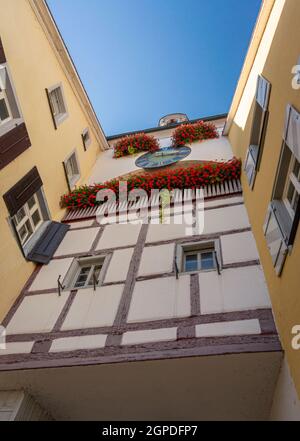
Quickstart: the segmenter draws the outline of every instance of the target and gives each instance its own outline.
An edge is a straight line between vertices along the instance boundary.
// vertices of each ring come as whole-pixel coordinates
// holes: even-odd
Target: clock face
[[[143,155],[137,159],[135,163],[137,167],[148,169],[153,169],[167,166],[175,163],[187,157],[191,152],[191,148],[184,146],[182,147],[164,147],[153,153],[149,152]]]

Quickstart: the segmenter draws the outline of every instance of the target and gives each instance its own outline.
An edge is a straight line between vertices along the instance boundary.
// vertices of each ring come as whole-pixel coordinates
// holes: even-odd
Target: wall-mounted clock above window
[[[143,155],[137,159],[135,163],[137,167],[145,169],[152,169],[164,167],[175,163],[187,157],[191,152],[191,148],[186,146],[181,147],[166,147],[162,148],[157,151],[152,153],[150,152]]]

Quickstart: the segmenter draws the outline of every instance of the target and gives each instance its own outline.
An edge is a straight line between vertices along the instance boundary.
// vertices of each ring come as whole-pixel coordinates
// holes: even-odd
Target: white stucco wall
[[[139,282],[136,283],[133,294],[128,317],[128,322],[138,322],[156,320],[178,317],[187,317],[191,314],[190,297],[190,289],[189,291],[190,280],[189,276],[183,276],[177,281],[174,277],[150,280]]]
[[[92,184],[106,181],[137,170],[142,170],[136,166],[135,163],[136,159],[144,153],[136,155],[113,159],[113,149],[100,153],[95,165],[94,166],[91,174],[88,180],[88,184]],[[190,145],[192,152],[184,161],[189,160],[201,160],[226,161],[232,158],[233,156],[232,150],[228,138],[223,136],[218,139],[194,143]]]
[[[122,281],[125,281],[128,271],[133,252],[133,248],[128,248],[130,249],[118,250],[114,251],[105,277],[104,282],[107,283]]]
[[[222,313],[224,312],[250,310],[262,308],[271,308],[271,305],[264,276],[261,266],[255,266],[222,270],[221,276],[214,271],[203,272],[199,273],[200,293],[200,302],[202,314]]]
[[[174,244],[168,244],[166,245],[148,247],[144,248],[139,269],[138,276],[145,276],[153,274],[158,274],[171,272],[173,269],[174,256],[175,248]]]
[[[225,264],[229,264],[248,261],[256,260],[260,259],[259,258],[258,252],[253,234],[250,230],[246,232],[233,234],[221,236],[221,243],[223,262]]]
[[[80,329],[94,327],[110,326],[113,324],[120,300],[123,288],[123,285],[118,285],[114,286],[110,286],[98,288],[94,291],[93,289],[83,289],[78,292],[64,323],[61,330]]]

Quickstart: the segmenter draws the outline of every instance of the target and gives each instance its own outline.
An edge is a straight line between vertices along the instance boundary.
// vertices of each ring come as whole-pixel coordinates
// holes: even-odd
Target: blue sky
[[[224,113],[228,111],[262,0],[48,0],[49,5],[78,70],[105,132],[108,135],[156,126],[160,117],[168,113],[179,112],[186,113],[190,119]]]

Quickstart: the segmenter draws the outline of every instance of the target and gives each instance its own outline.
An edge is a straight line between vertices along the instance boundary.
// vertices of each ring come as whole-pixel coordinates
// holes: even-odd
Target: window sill
[[[54,116],[55,123],[56,127],[57,127],[63,123],[68,117],[69,116],[68,113],[64,113],[66,114],[62,114],[58,116]]]
[[[69,181],[69,185],[71,190],[74,189],[74,188],[76,184],[80,179],[81,175],[79,173],[78,175],[74,175]]]
[[[218,272],[217,268],[213,268],[213,269],[202,270],[192,271],[183,271],[179,272],[179,274],[184,275],[195,275],[201,273],[216,272],[218,276]]]
[[[13,130],[24,122],[23,118],[17,118],[10,120],[1,126],[0,127],[0,138],[8,133]]]

